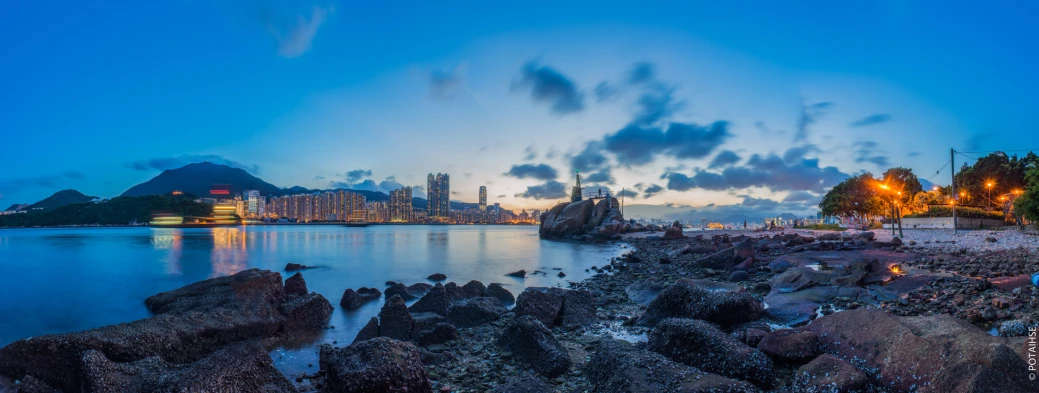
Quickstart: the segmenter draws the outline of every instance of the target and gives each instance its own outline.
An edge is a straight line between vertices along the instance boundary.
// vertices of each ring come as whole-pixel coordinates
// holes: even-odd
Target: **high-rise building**
[[[264,205],[259,190],[245,190],[244,193],[246,203],[245,216],[251,218],[258,218],[262,217],[262,212]]]
[[[390,192],[389,213],[389,220],[392,222],[414,222],[412,195],[412,187],[404,187]]]
[[[487,203],[487,190],[486,186],[480,186],[479,191],[479,201],[478,203],[480,211],[486,211]]]
[[[449,174],[438,173],[434,176],[431,172],[427,177],[427,215],[432,220],[445,221],[449,218],[450,206],[450,197]]]

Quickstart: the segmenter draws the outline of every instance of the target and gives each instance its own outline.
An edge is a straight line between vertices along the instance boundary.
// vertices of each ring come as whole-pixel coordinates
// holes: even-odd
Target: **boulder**
[[[549,327],[554,326],[563,306],[563,297],[558,291],[554,291],[546,288],[537,288],[531,287],[522,292],[517,298],[514,310],[517,317],[528,315],[532,316],[538,320],[543,325]]]
[[[677,318],[672,318],[661,321],[650,334],[648,342],[649,349],[681,363],[709,372],[725,376],[749,381],[761,387],[770,387],[773,383],[773,363],[766,355],[726,334],[713,325],[701,320]]]
[[[88,350],[95,350],[114,362],[125,363],[157,356],[170,363],[183,364],[197,361],[225,345],[253,338],[270,338],[276,335],[291,335],[322,329],[332,314],[332,305],[316,292],[292,299],[286,297],[280,273],[249,268],[234,275],[201,281],[173,291],[161,293],[146,299],[145,304],[155,315],[151,318],[74,333],[48,335],[15,341],[0,350],[0,374],[20,379],[29,374],[43,382],[63,391],[81,392],[83,377],[82,358]]]
[[[284,269],[284,270],[288,272],[299,271],[312,268],[312,267],[296,263],[287,263]]]
[[[597,320],[596,311],[596,303],[592,293],[586,290],[562,290],[563,302],[559,318],[559,324],[564,327],[569,328],[588,325]]]
[[[662,237],[662,239],[666,240],[681,239],[685,237],[683,233],[682,227],[679,221],[675,221],[670,228],[667,229]]]
[[[778,362],[791,363],[803,363],[812,360],[821,353],[818,335],[811,331],[796,329],[780,329],[767,334],[761,340],[757,346],[759,350]]]
[[[512,293],[503,287],[502,284],[497,283],[493,283],[488,285],[484,295],[495,298],[499,300],[503,305],[509,305],[515,303],[515,298]]]
[[[98,350],[87,350],[82,357],[84,391],[99,393],[136,392],[203,392],[207,391],[244,392],[296,392],[295,388],[274,366],[270,357],[258,339],[229,345],[197,361],[187,364],[170,364],[158,356],[154,356],[131,362],[115,363]]]
[[[798,369],[791,380],[788,391],[795,393],[857,392],[867,390],[867,378],[865,374],[846,361],[828,354],[823,354]]]
[[[430,312],[411,313],[413,321],[412,324],[413,328],[412,333],[412,337],[417,337],[419,332],[432,329],[438,324],[447,322],[447,318],[438,314]]]
[[[750,279],[749,274],[744,270],[735,270],[728,276],[728,281],[733,282],[737,282],[746,281]]]
[[[384,290],[387,299],[396,296],[400,296],[403,300],[407,301],[412,300],[418,298],[408,290],[408,287],[401,283],[396,283]]]
[[[443,281],[447,279],[447,275],[440,273],[435,273],[431,275],[426,278],[430,280],[433,281]]]
[[[364,304],[373,300],[377,299],[381,296],[381,292],[375,288],[360,287],[356,292],[352,289],[346,289],[341,299],[340,305],[345,309],[352,310],[359,308]]]
[[[420,297],[423,296],[431,290],[433,286],[427,283],[416,283],[407,287],[407,292],[416,297]]]
[[[686,279],[680,279],[659,294],[649,305],[646,311],[637,323],[643,326],[653,326],[658,322],[664,319],[673,317],[702,319],[726,327],[739,323],[757,320],[764,315],[764,310],[761,304],[746,292],[738,292],[727,290],[709,290],[697,281]]]
[[[595,204],[594,200],[589,199],[575,202],[558,204],[541,216],[542,221],[539,230],[540,237],[545,238],[565,238],[576,237],[584,234],[596,224],[589,227],[595,208]]]
[[[629,285],[625,288],[625,292],[629,300],[641,306],[648,306],[663,290],[667,288],[667,285],[655,279],[651,279],[639,280]]]
[[[551,393],[555,391],[540,379],[535,376],[523,374],[509,377],[499,389],[495,390],[495,392],[506,393]]]
[[[1010,347],[1008,339],[991,336],[981,329],[964,321],[945,314],[927,316],[899,317],[877,309],[856,309],[833,314],[816,319],[807,327],[819,336],[823,351],[843,359],[853,359],[861,370],[865,370],[872,383],[899,392],[917,391],[924,392],[1038,392],[1039,388],[1034,382],[1028,382],[1028,363]]]
[[[378,337],[380,331],[379,322],[377,317],[372,317],[369,321],[358,333],[353,342],[355,343],[372,339]]]
[[[403,299],[398,295],[393,295],[384,305],[379,314],[379,336],[405,341],[411,339],[413,320]]]
[[[363,392],[431,392],[432,387],[416,346],[410,343],[399,341],[384,337],[379,337],[370,340],[359,342],[343,348],[334,348],[329,345],[322,345],[320,352],[320,369],[325,372],[326,378],[325,391],[332,392],[358,393]]]
[[[459,336],[457,330],[453,325],[446,323],[439,323],[431,329],[420,332],[417,336],[417,343],[421,346],[425,346],[445,343],[449,341],[458,339]]]
[[[409,309],[412,313],[427,312],[431,312],[446,316],[448,307],[450,303],[445,287],[438,282],[434,287],[417,302],[412,305]]]
[[[301,273],[297,272],[285,280],[284,286],[285,294],[288,296],[304,296],[309,293],[304,279]]]
[[[587,366],[586,370],[589,380],[593,385],[593,393],[665,392],[701,393],[714,392],[739,393],[757,393],[761,391],[752,384],[709,373],[671,360],[657,353],[635,348],[632,344],[619,340],[608,339],[602,340]]]
[[[516,317],[506,326],[497,342],[498,347],[511,352],[520,360],[528,364],[538,373],[548,378],[554,378],[567,372],[572,364],[567,352],[560,343],[556,340],[551,331],[547,328],[533,316],[529,315]]]
[[[521,270],[516,271],[506,274],[506,276],[514,277],[519,278],[525,278],[526,274],[526,271],[521,269]]]
[[[755,256],[756,243],[753,239],[747,238],[735,244],[733,248],[733,257],[732,259],[734,263],[739,263],[750,259],[752,263]]]
[[[472,280],[459,288],[459,292],[462,298],[467,299],[481,297],[485,296],[486,288],[482,283],[478,281]]]
[[[482,325],[497,320],[501,314],[507,311],[500,301],[494,298],[486,297],[476,297],[478,298],[467,299],[449,306],[446,317],[449,323],[459,327],[472,327]]]

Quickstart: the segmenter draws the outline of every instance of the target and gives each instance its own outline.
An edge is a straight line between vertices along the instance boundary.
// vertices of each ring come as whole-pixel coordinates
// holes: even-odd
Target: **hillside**
[[[259,190],[262,195],[282,195],[283,190],[252,175],[242,169],[206,162],[189,164],[183,167],[164,171],[157,176],[145,182],[132,187],[122,194],[122,196],[136,196],[165,194],[175,191],[179,191],[205,197],[211,196],[210,190],[216,185],[225,185],[229,187],[231,195],[240,194],[245,190]]]
[[[89,196],[72,189],[67,189],[65,190],[59,191],[46,198],[27,207],[26,210],[51,210],[60,207],[72,204],[83,203],[89,202],[97,197]]]
[[[212,212],[212,206],[194,201],[195,196],[188,194],[175,196],[168,195],[152,195],[136,197],[117,197],[107,201],[96,203],[75,203],[47,210],[37,210],[26,213],[0,216],[0,227],[25,227],[75,225],[125,225],[133,223],[144,223],[150,221],[154,212],[166,212],[184,216],[209,216]]]

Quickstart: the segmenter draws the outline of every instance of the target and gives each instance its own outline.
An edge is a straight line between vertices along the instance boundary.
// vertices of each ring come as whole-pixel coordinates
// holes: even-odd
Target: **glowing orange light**
[[[985,185],[990,188],[993,186],[993,183],[991,182],[989,182]]]
[[[900,274],[901,270],[899,266],[897,265],[893,265],[890,267],[890,271],[894,274]]]

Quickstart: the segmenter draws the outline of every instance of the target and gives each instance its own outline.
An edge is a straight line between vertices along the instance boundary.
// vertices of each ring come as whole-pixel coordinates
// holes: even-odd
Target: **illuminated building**
[[[480,211],[486,211],[487,203],[487,190],[486,186],[480,186],[479,191],[479,201],[478,203]]]
[[[414,222],[415,220],[413,208],[412,187],[404,187],[390,192],[389,211],[389,222]]]
[[[261,196],[259,190],[246,190],[244,193],[246,204],[245,215],[242,217],[255,218],[264,218],[266,214],[266,209],[267,205],[265,197]]]
[[[372,202],[367,202],[365,206],[366,222],[375,223],[382,223],[390,221],[389,217],[388,202],[382,201],[376,201]]]
[[[275,219],[285,219],[289,221],[303,222],[320,221],[337,221],[360,222],[366,221],[365,206],[365,195],[344,190],[321,192],[310,194],[300,194],[269,198],[267,202],[267,210],[263,216]],[[259,201],[263,201],[263,197],[259,197]]]
[[[432,174],[431,172],[427,177],[427,214],[430,219],[440,221],[445,221],[449,218],[450,206],[450,196],[449,175],[442,173]]]

